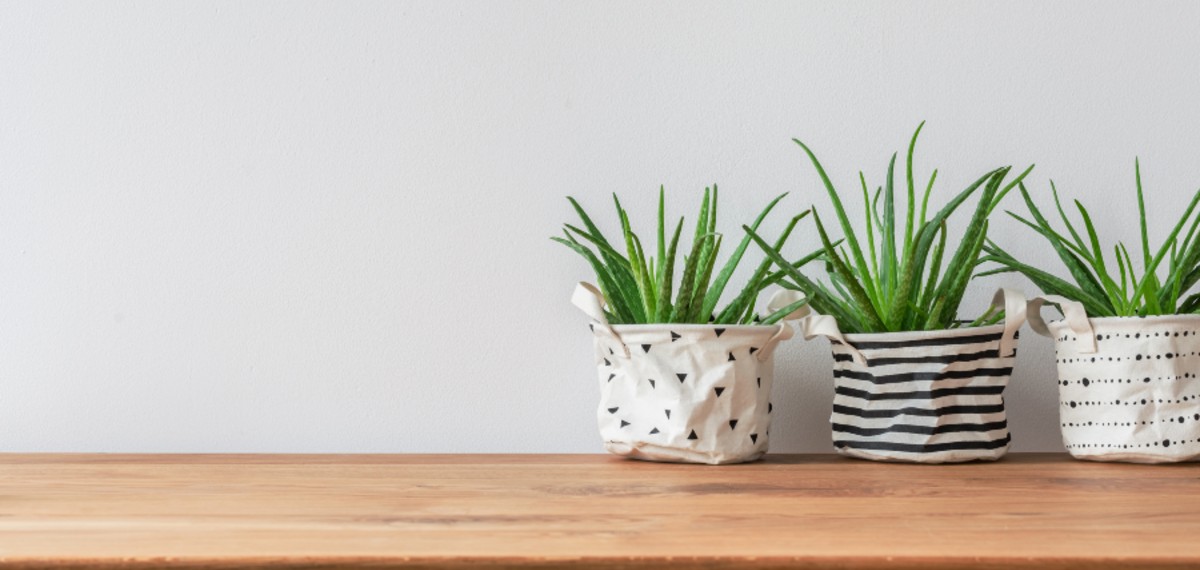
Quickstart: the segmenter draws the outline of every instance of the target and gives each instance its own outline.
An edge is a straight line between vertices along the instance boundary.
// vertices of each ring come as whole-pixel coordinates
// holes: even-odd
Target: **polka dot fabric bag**
[[[758,459],[767,452],[773,404],[770,399],[773,376],[773,351],[778,343],[793,337],[793,329],[786,321],[805,316],[807,308],[788,315],[784,323],[769,326],[673,324],[608,325],[604,312],[602,296],[593,286],[581,283],[576,289],[572,302],[590,316],[601,397],[597,412],[599,428],[606,450],[615,454],[645,460],[715,464],[747,462]],[[772,312],[796,300],[791,291],[779,291],[770,304]]]
[[[1006,320],[1001,324],[943,330],[856,334],[841,334],[833,317],[812,314],[802,323],[806,338],[826,335],[832,342],[835,393],[831,418],[834,447],[838,453],[863,459],[923,463],[948,463],[1000,459],[1008,450],[1010,441],[1003,395],[1013,369],[1019,328],[1025,320],[1026,299],[1016,291],[1000,290],[992,305],[1005,308]]]
[[[1055,340],[1060,400],[1060,423],[1065,447],[1070,454],[1079,459],[1144,463],[1186,462],[1200,457],[1200,315],[1088,318],[1082,304],[1057,296],[1045,296],[1030,301],[1029,318],[1031,329]],[[1047,324],[1039,313],[1043,304],[1057,304],[1065,318]]]

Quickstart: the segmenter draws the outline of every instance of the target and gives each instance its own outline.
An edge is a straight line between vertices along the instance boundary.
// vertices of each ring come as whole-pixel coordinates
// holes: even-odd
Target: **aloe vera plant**
[[[980,262],[991,213],[1009,191],[1028,175],[1033,165],[1006,183],[1012,169],[1008,166],[987,172],[930,216],[930,196],[938,171],[932,171],[918,206],[913,159],[916,144],[924,123],[919,124],[911,139],[906,156],[906,203],[903,212],[897,212],[895,173],[897,154],[892,155],[884,183],[871,198],[865,176],[858,172],[865,213],[865,231],[858,234],[850,221],[840,196],[814,152],[802,141],[793,139],[806,153],[826,189],[844,237],[844,245],[833,240],[815,207],[811,209],[823,246],[829,285],[804,275],[796,264],[787,262],[777,246],[770,245],[749,226],[743,228],[785,275],[780,285],[804,292],[815,311],[835,316],[843,333],[859,333],[934,330],[959,327],[958,310],[968,283]],[[981,194],[956,250],[947,251],[948,219],[976,191]],[[989,310],[969,325],[992,324],[1002,318],[1002,313]]]
[[[614,193],[613,197],[622,230],[624,254],[608,241],[580,204],[573,197],[567,197],[583,224],[582,228],[569,224],[564,225],[564,237],[550,238],[568,247],[586,259],[594,271],[600,288],[607,301],[606,316],[611,324],[685,323],[744,324],[773,324],[805,304],[803,299],[760,319],[754,310],[759,292],[782,279],[782,271],[771,272],[772,262],[768,259],[762,261],[737,296],[722,309],[716,310],[720,299],[750,244],[751,237],[744,237],[720,270],[714,275],[723,238],[716,230],[718,191],[715,185],[705,189],[689,252],[684,255],[683,268],[676,287],[675,273],[684,221],[681,217],[671,233],[667,233],[664,190],[660,188],[658,206],[656,255],[647,256],[641,240],[633,230],[628,214]],[[791,219],[775,242],[776,247],[782,247],[799,221],[807,216],[805,212]],[[762,211],[750,227],[757,228],[786,193],[773,199]],[[799,267],[821,255],[819,250],[790,265]]]
[[[1057,212],[1069,234],[1069,238],[1056,230],[1035,204],[1024,185],[1020,184],[1020,192],[1033,219],[1028,219],[1012,212],[1008,214],[1046,239],[1066,266],[1073,280],[1069,281],[1024,263],[990,240],[984,246],[987,255],[984,259],[1001,266],[980,275],[1013,272],[1021,273],[1047,294],[1058,295],[1081,302],[1090,316],[1140,316],[1200,313],[1200,293],[1183,297],[1200,279],[1200,237],[1197,233],[1200,215],[1196,215],[1200,194],[1198,190],[1163,243],[1154,250],[1149,243],[1145,204],[1139,161],[1135,160],[1135,176],[1140,227],[1142,267],[1140,277],[1125,243],[1117,242],[1113,247],[1113,262],[1107,261],[1089,211],[1076,199],[1075,206],[1086,234],[1086,240],[1066,214],[1054,183],[1050,184]],[[1182,241],[1178,240],[1181,230],[1191,222]],[[1159,270],[1165,266],[1165,277],[1159,277]]]

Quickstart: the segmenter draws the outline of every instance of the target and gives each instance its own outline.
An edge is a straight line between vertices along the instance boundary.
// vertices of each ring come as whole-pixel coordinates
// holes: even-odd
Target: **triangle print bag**
[[[1025,319],[1026,301],[1017,291],[1003,289],[997,292],[992,306],[1005,308],[1005,322],[996,325],[942,330],[842,335],[833,317],[812,314],[803,321],[804,337],[825,336],[832,341],[835,394],[831,419],[834,447],[838,453],[863,459],[925,463],[945,463],[999,459],[1006,453],[1011,439],[1007,426],[1003,394],[1012,372],[1019,329]]]
[[[1086,460],[1156,463],[1188,461],[1200,458],[1200,315],[1179,315],[1088,318],[1082,304],[1062,297],[1046,296],[1033,299],[1028,307],[1031,329],[1055,340],[1060,400],[1060,423],[1064,445],[1073,457]],[[1056,304],[1064,315],[1062,320],[1046,323],[1039,312],[1044,304]]]
[[[773,351],[777,344],[794,336],[789,320],[803,318],[808,308],[801,308],[776,325],[639,324],[635,325],[610,325],[605,318],[602,295],[594,286],[580,282],[571,301],[591,318],[601,399],[596,414],[606,450],[617,455],[655,461],[718,464],[746,462],[758,459],[767,452],[772,406],[770,398],[773,376]],[[774,311],[799,299],[793,291],[778,291],[768,307]]]

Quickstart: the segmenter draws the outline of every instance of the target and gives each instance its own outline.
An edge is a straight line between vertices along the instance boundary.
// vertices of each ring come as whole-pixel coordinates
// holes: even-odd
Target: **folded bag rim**
[[[1183,321],[1195,321],[1200,324],[1200,314],[1188,314],[1155,315],[1149,316],[1120,316],[1088,317],[1089,322],[1108,326],[1143,325],[1150,325]],[[1060,328],[1069,326],[1066,318],[1046,321],[1047,327]]]
[[[917,340],[928,338],[951,338],[961,336],[970,336],[1003,333],[1006,327],[1003,323],[983,326],[915,331],[907,331],[868,333],[843,333],[843,338],[851,344],[864,341],[894,341]]]
[[[733,331],[758,332],[776,332],[779,328],[780,324],[768,325],[741,325],[705,324],[663,323],[655,323],[651,324],[616,324],[608,325],[617,332],[658,332],[668,329],[675,331],[711,331],[715,329],[723,329]]]
[[[807,316],[800,320],[803,337],[807,340],[821,336],[846,346],[857,363],[863,366],[869,366],[868,360],[853,341],[866,342],[910,342],[925,339],[944,339],[977,335],[990,336],[995,327],[999,327],[999,352],[1001,356],[1011,356],[1015,354],[1019,330],[1027,320],[1031,306],[1019,289],[999,288],[994,295],[990,307],[1005,310],[1005,318],[1001,323],[980,327],[964,327],[960,329],[942,329],[930,331],[906,331],[846,334],[841,332],[839,324],[834,317],[817,313],[810,310]]]

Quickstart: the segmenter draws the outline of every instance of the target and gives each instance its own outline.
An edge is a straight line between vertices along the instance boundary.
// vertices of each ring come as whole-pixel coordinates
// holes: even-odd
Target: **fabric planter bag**
[[[613,454],[644,460],[717,464],[750,462],[767,453],[772,407],[770,396],[773,377],[773,348],[794,335],[788,321],[805,316],[807,308],[799,309],[777,325],[709,325],[681,324],[609,325],[604,315],[602,294],[594,287],[581,282],[573,295],[573,303],[590,316],[601,397],[597,412],[599,428],[606,449]],[[792,291],[779,291],[769,305],[773,311],[798,299]]]
[[[1008,450],[1010,439],[1002,395],[1011,375],[1019,329],[1025,319],[1026,303],[1022,294],[1004,288],[996,293],[992,306],[1005,308],[1005,322],[996,325],[945,330],[841,335],[833,317],[812,314],[803,321],[805,337],[826,336],[832,341],[835,393],[831,418],[834,447],[838,453],[863,459],[925,463],[945,463],[1000,459]]]
[[[1058,376],[1060,421],[1064,445],[1073,457],[1086,460],[1158,463],[1189,461],[1200,457],[1200,315],[1088,318],[1082,304],[1057,296],[1044,296],[1030,301],[1029,318],[1032,330],[1055,339]],[[1065,318],[1047,324],[1039,313],[1045,303],[1058,304]]]

